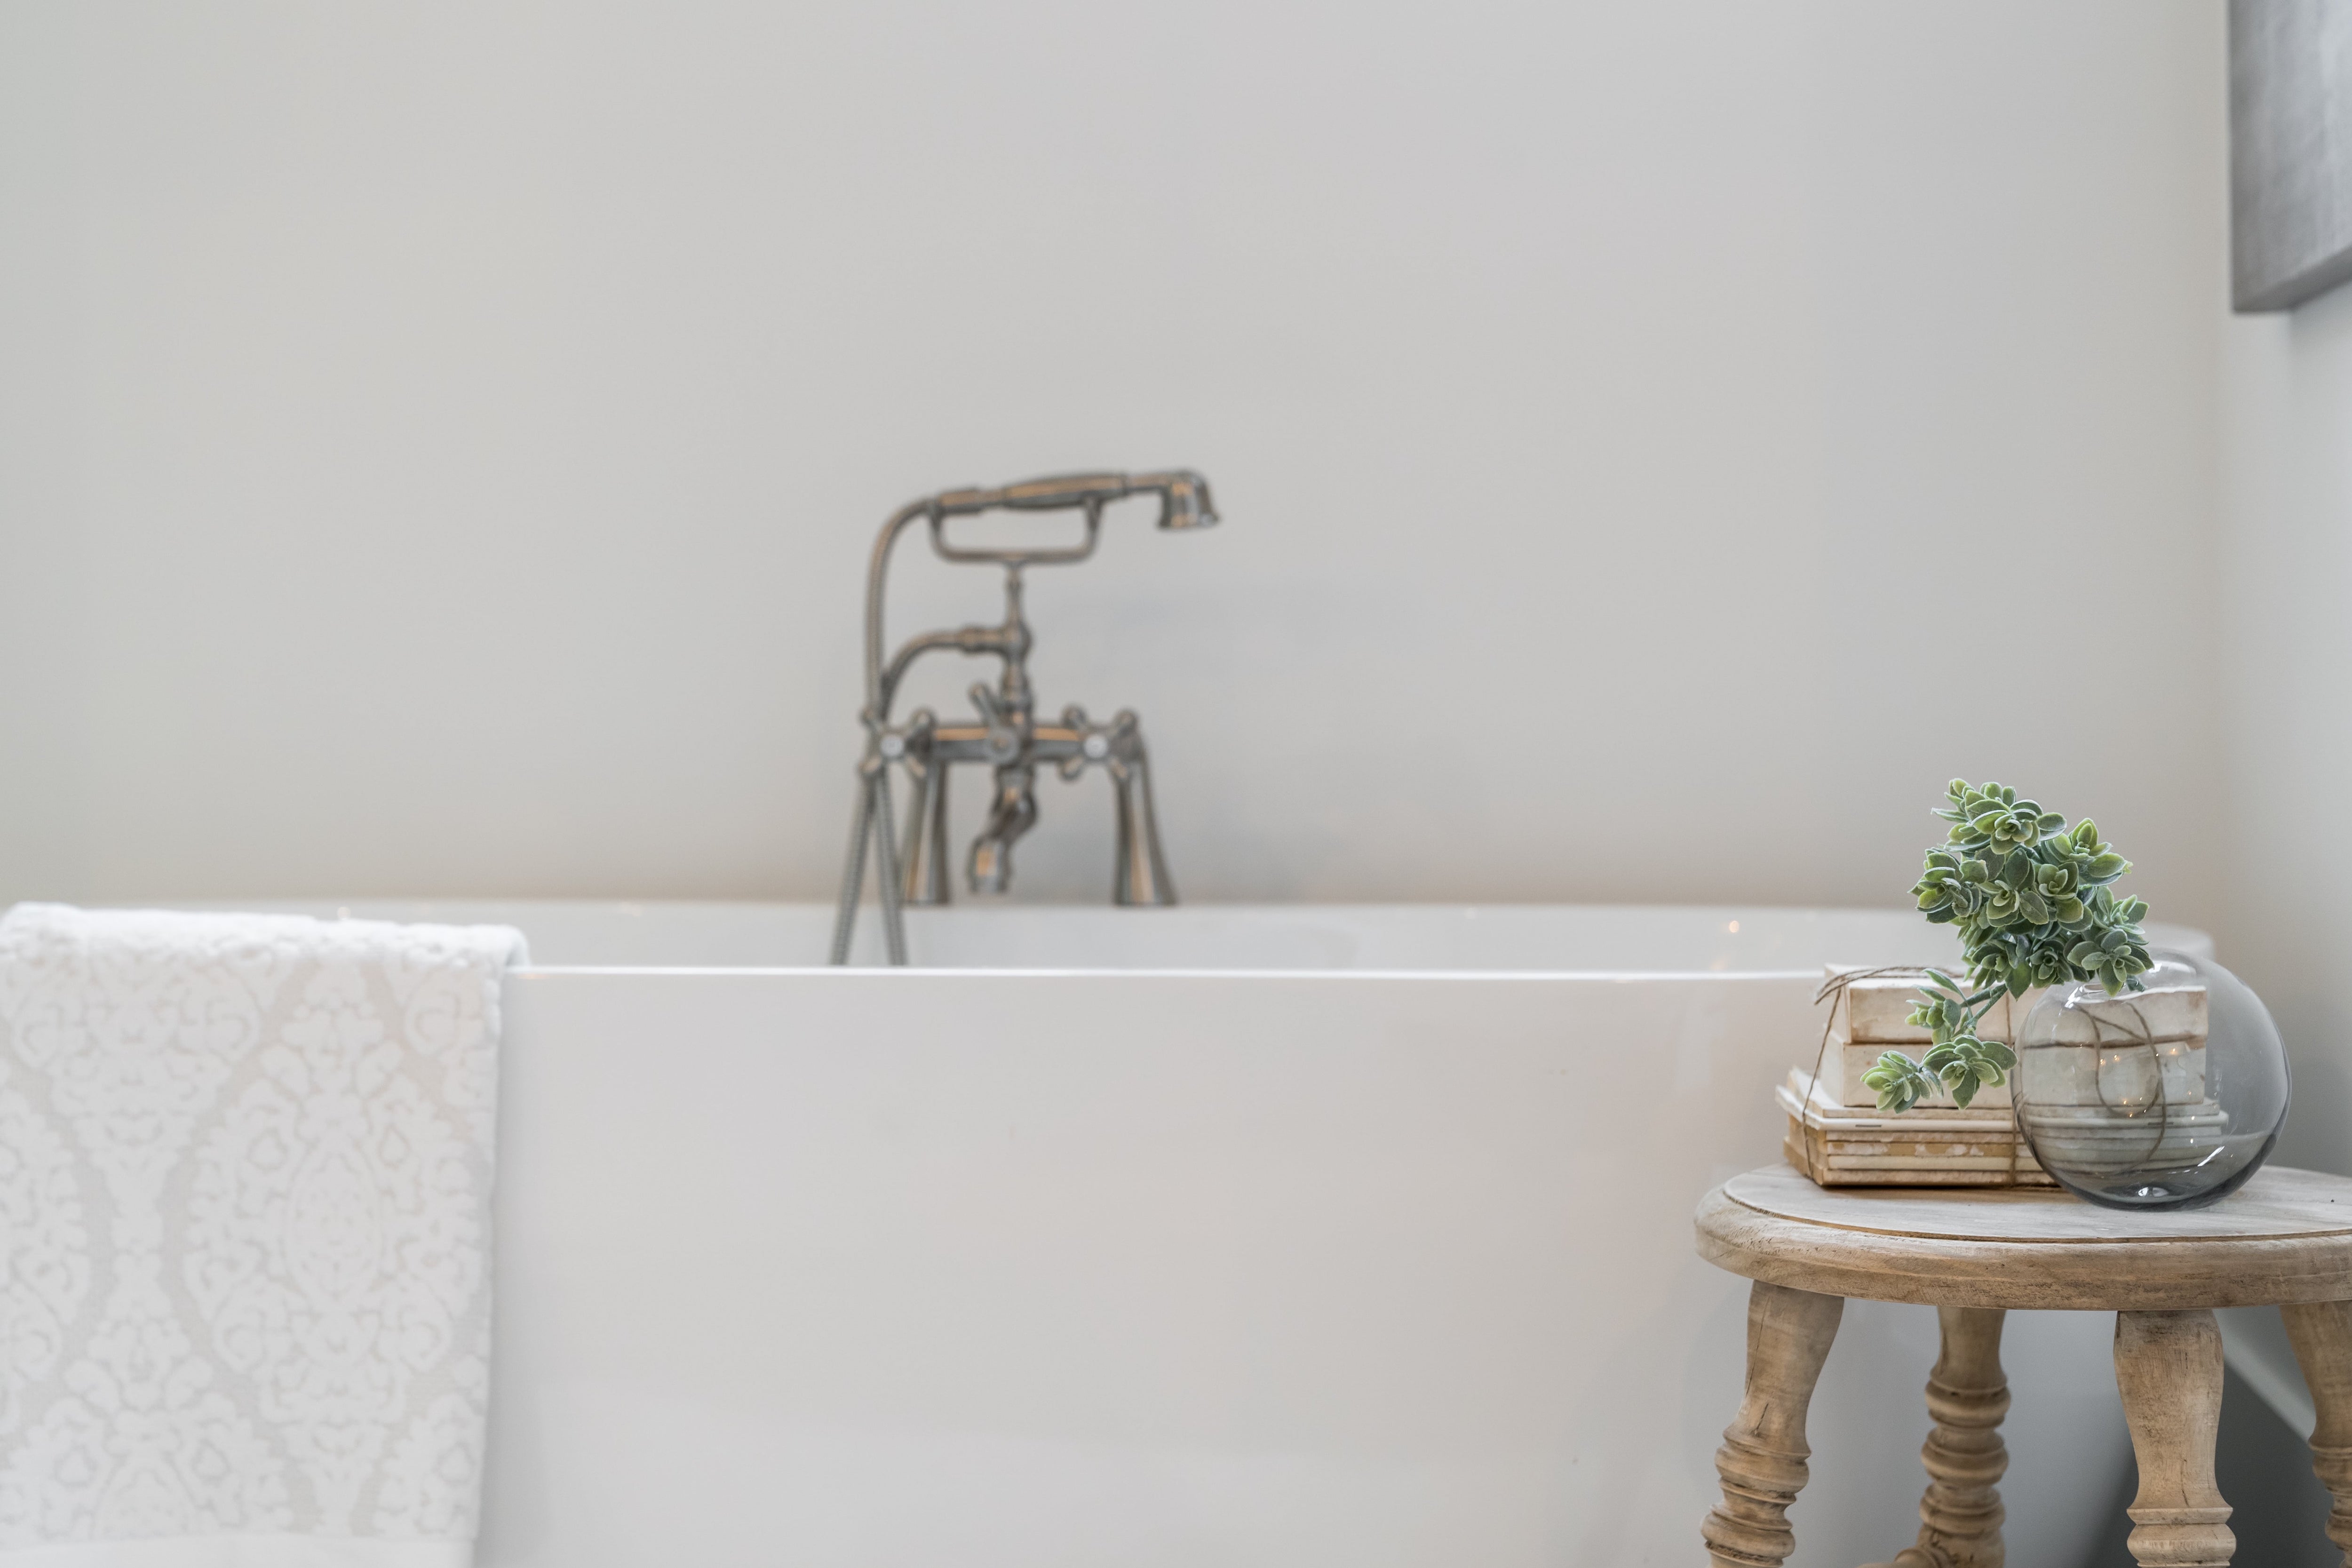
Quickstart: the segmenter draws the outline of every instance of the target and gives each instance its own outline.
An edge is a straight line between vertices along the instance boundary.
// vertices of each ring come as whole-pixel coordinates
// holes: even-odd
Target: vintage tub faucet
[[[987,821],[967,857],[968,880],[974,892],[1001,893],[1010,887],[1012,845],[1036,822],[1034,779],[1039,764],[1054,764],[1067,780],[1097,763],[1108,770],[1116,789],[1117,836],[1112,901],[1124,905],[1169,905],[1177,901],[1162,858],[1151,801],[1146,752],[1137,716],[1129,710],[1099,725],[1073,703],[1054,721],[1037,721],[1025,665],[1034,639],[1022,610],[1024,568],[1084,562],[1097,547],[1103,507],[1123,498],[1149,494],[1160,497],[1159,527],[1174,531],[1216,523],[1207,481],[1191,469],[1135,475],[1099,473],[1039,479],[996,489],[952,490],[909,503],[885,523],[871,558],[865,615],[866,748],[831,956],[835,965],[847,963],[868,847],[872,844],[889,963],[907,963],[901,906],[948,902],[946,845],[949,771],[958,763],[985,763],[992,770],[993,797]],[[929,522],[934,552],[950,563],[1002,565],[1005,571],[1005,616],[1002,624],[929,632],[910,638],[885,661],[883,622],[886,576],[890,555],[902,532],[919,519]],[[896,689],[917,658],[941,650],[998,658],[1003,672],[995,688],[978,682],[970,689],[979,721],[943,724],[926,708],[897,726],[890,718]],[[1076,509],[1084,512],[1084,539],[1075,545],[1030,549],[980,548],[949,542],[947,520],[994,510],[1041,511]],[[908,771],[912,794],[900,851],[888,773],[895,763]]]

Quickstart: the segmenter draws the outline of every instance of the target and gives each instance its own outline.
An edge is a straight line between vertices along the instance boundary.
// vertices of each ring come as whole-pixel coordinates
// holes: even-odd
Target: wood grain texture
[[[2352,1566],[2352,1302],[2335,1301],[2285,1306],[2281,1314],[2314,1403],[2316,1423],[2311,1439],[2314,1470],[2331,1493],[2333,1504],[2326,1534]]]
[[[1895,1188],[1869,1194],[1828,1194],[1785,1165],[1770,1165],[1732,1178],[1724,1187],[1731,1196],[1762,1212],[1828,1225],[1916,1236],[2010,1241],[2092,1241],[2126,1245],[2210,1237],[2352,1237],[2352,1179],[2275,1166],[2258,1172],[2243,1189],[2219,1203],[2201,1209],[2123,1212],[2089,1204],[2064,1194],[1995,1193],[1963,1194],[1917,1194]]]
[[[1723,1500],[1708,1511],[1701,1531],[1715,1568],[1779,1568],[1796,1544],[1785,1514],[1809,1477],[1805,1426],[1810,1399],[1841,1320],[1843,1300],[1759,1282],[1752,1287],[1749,1301],[1746,1390],[1737,1420],[1726,1430],[1717,1458]]]
[[[1736,1177],[1703,1200],[1696,1218],[1700,1256],[1732,1272],[1788,1288],[1850,1298],[1990,1309],[2174,1310],[2352,1300],[2352,1181],[2290,1169],[2265,1168],[2241,1192],[2205,1210],[2126,1214],[2090,1205],[2062,1193],[2031,1190],[1821,1189],[1788,1166],[1773,1166]]]
[[[1998,1428],[2011,1404],[1999,1346],[2006,1315],[1997,1310],[1939,1308],[1940,1350],[1927,1388],[1927,1402],[1935,1425],[1921,1454],[1930,1479],[1920,1508],[1922,1525],[1916,1543],[1878,1568],[2002,1568],[2006,1556],[2000,1529],[2005,1514],[1997,1489],[2009,1459]]]
[[[2138,1468],[2139,1488],[2128,1512],[2135,1525],[2127,1542],[2137,1563],[2144,1568],[2228,1568],[2236,1542],[2226,1522],[2231,1511],[2214,1482],[2214,1456],[2223,1385],[2223,1352],[2219,1328],[2210,1310],[2119,1311],[2115,1343],[2116,1376]]]

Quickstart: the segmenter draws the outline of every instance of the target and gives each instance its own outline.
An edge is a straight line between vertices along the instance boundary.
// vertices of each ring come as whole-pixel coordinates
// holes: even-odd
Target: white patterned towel
[[[22,904],[0,920],[0,1563],[8,1568],[466,1568],[478,1519],[490,1339],[489,1221],[501,972],[524,954],[515,931],[237,915],[106,912]]]

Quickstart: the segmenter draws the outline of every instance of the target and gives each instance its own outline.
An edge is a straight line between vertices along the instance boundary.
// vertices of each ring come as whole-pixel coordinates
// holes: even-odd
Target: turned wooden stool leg
[[[2214,1456],[2223,1383],[2223,1354],[2218,1326],[2210,1310],[2118,1312],[2115,1349],[2117,1379],[2140,1475],[2137,1496],[2127,1512],[2136,1524],[2127,1541],[2135,1560],[2145,1568],[2228,1568],[2234,1547],[2234,1536],[2225,1522],[2231,1512],[2214,1482]]]
[[[1922,1525],[1916,1543],[1878,1568],[2003,1568],[2004,1549],[2000,1531],[2005,1513],[1996,1487],[2007,1468],[2007,1454],[1998,1429],[2011,1404],[1999,1350],[2006,1313],[1998,1310],[1939,1307],[1941,1349],[1927,1388],[1927,1402],[1935,1425],[1921,1455],[1930,1479],[1920,1508]]]
[[[2311,1440],[2315,1472],[2333,1495],[2334,1504],[2326,1534],[2346,1554],[2345,1563],[2352,1566],[2352,1301],[2281,1307],[2280,1311],[2315,1407],[2316,1424]]]
[[[1751,1288],[1745,1398],[1716,1457],[1724,1497],[1703,1522],[1702,1533],[1716,1568],[1779,1568],[1796,1544],[1784,1515],[1808,1479],[1805,1420],[1810,1399],[1843,1314],[1843,1299],[1758,1282]]]

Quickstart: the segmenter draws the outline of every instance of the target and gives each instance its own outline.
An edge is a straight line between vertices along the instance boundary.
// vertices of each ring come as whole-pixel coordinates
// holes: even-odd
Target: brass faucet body
[[[1066,781],[1098,764],[1113,780],[1117,810],[1112,901],[1123,905],[1171,905],[1177,901],[1161,851],[1139,721],[1130,710],[1097,725],[1076,704],[1065,707],[1057,721],[1039,723],[1026,664],[1035,639],[1024,613],[1024,573],[1030,567],[1076,563],[1094,553],[1105,505],[1131,495],[1158,495],[1162,529],[1190,529],[1217,521],[1206,481],[1196,472],[1180,469],[1143,475],[1096,474],[1054,477],[1000,488],[948,491],[902,507],[883,527],[870,564],[866,611],[866,704],[860,717],[867,737],[831,958],[836,966],[848,961],[869,847],[873,854],[889,963],[906,963],[902,908],[950,902],[947,855],[948,783],[957,763],[989,767],[993,793],[986,821],[966,857],[967,882],[975,894],[1003,894],[1012,886],[1012,847],[1037,821],[1037,768],[1054,766]],[[925,633],[910,638],[885,661],[883,618],[888,560],[902,533],[916,521],[928,521],[935,553],[952,563],[999,565],[1005,573],[1005,613],[1002,622]],[[926,708],[895,726],[890,718],[897,690],[914,661],[930,653],[950,651],[1000,660],[1000,679],[970,688],[978,721],[943,724]],[[1085,536],[1077,545],[1022,550],[963,547],[947,538],[947,521],[986,511],[1072,510],[1084,512]],[[889,779],[894,765],[908,774],[913,795],[902,833],[896,821]]]

